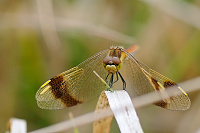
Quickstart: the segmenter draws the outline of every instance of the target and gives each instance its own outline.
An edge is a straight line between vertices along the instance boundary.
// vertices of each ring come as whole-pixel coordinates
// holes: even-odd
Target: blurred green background
[[[134,55],[153,69],[172,79],[177,82],[191,79],[200,75],[200,5],[200,0],[161,1],[157,0],[129,0],[125,1],[113,0],[20,0],[16,1],[10,0],[1,0],[0,3],[0,100],[0,132],[5,132],[8,120],[12,117],[20,118],[26,120],[28,124],[28,131],[32,131],[64,120],[69,119],[68,112],[73,112],[74,116],[78,116],[94,110],[96,101],[93,101],[70,108],[55,111],[43,110],[37,107],[35,98],[35,94],[38,89],[45,81],[59,73],[77,65],[94,54],[100,51],[108,48],[112,45],[120,45],[126,48],[135,43],[139,45],[141,49]],[[195,132],[200,126],[200,112],[199,103],[199,92],[191,92],[189,95],[192,101],[192,106],[190,110],[183,112],[170,111],[151,105],[138,109],[137,110],[144,132],[153,133]],[[92,124],[79,127],[80,132],[92,132]],[[113,123],[112,132],[119,132],[116,123]],[[73,132],[72,129],[67,132]]]

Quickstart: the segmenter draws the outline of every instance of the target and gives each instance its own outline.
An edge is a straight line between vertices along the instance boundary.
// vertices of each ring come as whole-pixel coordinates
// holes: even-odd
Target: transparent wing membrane
[[[107,56],[108,50],[104,50],[104,51],[98,53],[88,59],[80,64],[78,66],[71,69],[60,74],[59,75],[61,76],[56,76],[42,85],[36,94],[36,99],[39,107],[45,109],[61,109],[67,107],[73,106],[80,103],[87,101],[96,97],[100,94],[102,90],[107,88],[105,86],[93,72],[94,71],[95,71],[104,79],[107,74],[106,70],[103,68],[102,64],[102,60]],[[55,90],[55,91],[51,88],[55,87],[55,86],[60,88],[53,89]],[[56,83],[52,81],[55,79]]]
[[[132,47],[126,51],[126,50],[120,47],[110,47],[112,48],[100,52],[89,58],[77,66],[62,73],[54,77],[43,84],[39,89],[36,94],[36,98],[38,106],[43,109],[61,109],[66,107],[70,107],[84,102],[92,99],[99,96],[102,90],[108,89],[106,86],[93,72],[94,70],[102,79],[106,79],[109,83],[110,88],[120,78],[123,83],[123,90],[126,86],[126,83],[122,76],[120,72],[120,68],[123,67],[126,71],[129,81],[130,79],[131,86],[137,93],[139,95],[145,94],[153,91],[161,93],[162,100],[154,103],[156,105],[167,109],[174,110],[185,110],[189,108],[191,104],[190,100],[185,91],[173,81],[153,70],[144,64],[134,58],[130,53],[134,51]],[[173,96],[166,90],[170,88],[174,88],[175,90],[180,92],[180,94]],[[109,58],[104,58],[108,56],[109,54]]]
[[[186,92],[183,91],[180,86],[179,86],[173,81],[157,72],[153,70],[144,64],[134,58],[133,56],[126,52],[127,53],[127,57],[124,61],[126,71],[131,84],[134,90],[136,90],[137,94],[140,95],[154,91],[160,91],[163,96],[163,99],[164,97],[167,98],[160,101],[153,104],[160,106],[167,109],[174,110],[185,110],[189,108],[191,104],[190,100],[186,93]],[[175,96],[169,97],[167,96],[171,95],[166,93],[168,92],[164,91],[168,88],[172,88],[175,89],[180,92],[180,94]]]

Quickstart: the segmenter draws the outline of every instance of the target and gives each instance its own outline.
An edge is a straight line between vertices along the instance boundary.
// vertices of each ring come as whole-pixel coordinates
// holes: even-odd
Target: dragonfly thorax
[[[121,62],[119,58],[117,57],[111,57],[110,56],[106,57],[103,61],[103,65],[105,69],[106,69],[109,74],[115,74],[121,67]]]

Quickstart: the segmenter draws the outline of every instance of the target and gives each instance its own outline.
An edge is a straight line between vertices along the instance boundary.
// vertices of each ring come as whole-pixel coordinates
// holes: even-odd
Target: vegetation
[[[35,94],[39,87],[48,79],[59,73],[77,65],[95,53],[108,48],[112,45],[120,45],[127,47],[135,43],[139,45],[141,49],[134,55],[140,60],[155,70],[178,82],[190,79],[200,75],[200,22],[200,2],[196,0],[179,1],[179,3],[172,1],[157,2],[149,0],[134,1],[132,0],[123,1],[115,0],[87,0],[83,1],[75,0],[20,0],[16,1],[6,0],[0,0],[0,86],[1,91],[0,96],[1,100],[0,105],[0,132],[5,132],[7,121],[12,117],[24,119],[28,122],[28,131],[35,130],[63,120],[69,119],[68,112],[73,112],[74,117],[94,110],[96,101],[92,101],[78,106],[62,110],[43,110],[37,107],[35,98]],[[170,111],[150,105],[137,110],[144,132],[152,133],[161,132],[171,133],[176,132],[195,132],[199,127],[199,107],[194,105],[199,105],[199,92],[191,92],[189,95],[192,101],[192,108],[184,112],[178,112]],[[80,132],[88,132],[92,131],[92,124],[81,127],[77,127]],[[129,93],[135,93],[130,88]],[[118,126],[114,122],[113,127]],[[191,118],[196,118],[193,122]],[[116,132],[116,128],[111,131]],[[68,131],[73,133],[73,130]]]

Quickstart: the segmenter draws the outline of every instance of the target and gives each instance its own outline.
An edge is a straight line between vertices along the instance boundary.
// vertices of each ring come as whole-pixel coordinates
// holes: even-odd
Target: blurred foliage
[[[67,112],[71,111],[77,116],[94,110],[95,106],[95,102],[90,102],[74,107],[62,110],[58,110],[52,111],[39,109],[36,104],[35,94],[39,87],[48,79],[59,73],[77,65],[95,53],[107,48],[111,45],[123,45],[128,47],[126,37],[123,41],[124,36],[120,35],[114,38],[115,34],[104,29],[111,29],[117,31],[122,34],[128,35],[136,41],[131,44],[137,43],[141,49],[136,53],[136,57],[155,70],[164,74],[177,82],[190,79],[199,76],[200,72],[200,30],[162,12],[145,2],[145,0],[141,1],[135,1],[129,0],[125,2],[113,0],[87,0],[83,1],[73,0],[43,0],[48,3],[46,5],[39,0],[34,1],[30,0],[27,1],[23,0],[14,1],[8,0],[0,0],[0,83],[1,91],[0,95],[1,99],[0,106],[1,106],[0,115],[0,132],[5,132],[7,122],[11,117],[15,117],[25,119],[28,123],[28,131],[32,131],[69,118]],[[189,125],[189,122],[182,121],[185,115],[191,112],[173,112],[161,109],[152,105],[137,110],[144,131],[149,133],[164,132],[174,132],[179,131],[179,126],[185,122]],[[51,16],[49,10],[53,12],[56,31],[51,29],[52,25],[46,24],[47,28],[42,27],[41,21],[39,15],[39,10],[46,13],[46,16],[51,23]],[[199,0],[183,0],[198,7],[200,6]],[[90,132],[92,127],[88,126],[80,127],[82,132]],[[196,99],[198,93],[189,93],[191,99]],[[62,25],[58,18],[64,19],[66,25]],[[116,124],[115,122],[111,131],[116,132]],[[51,44],[47,43],[48,39],[57,42]],[[88,27],[92,25],[97,26],[98,30]],[[105,35],[111,35],[112,39],[107,39]],[[77,25],[77,22],[84,23],[88,25]],[[42,4],[43,8],[39,9],[38,4]],[[189,131],[195,131],[197,127]],[[104,28],[98,29],[102,25]],[[73,130],[68,131],[73,133]],[[75,22],[70,20],[77,20]],[[54,33],[52,37],[51,33]],[[101,30],[101,32],[96,31]]]

